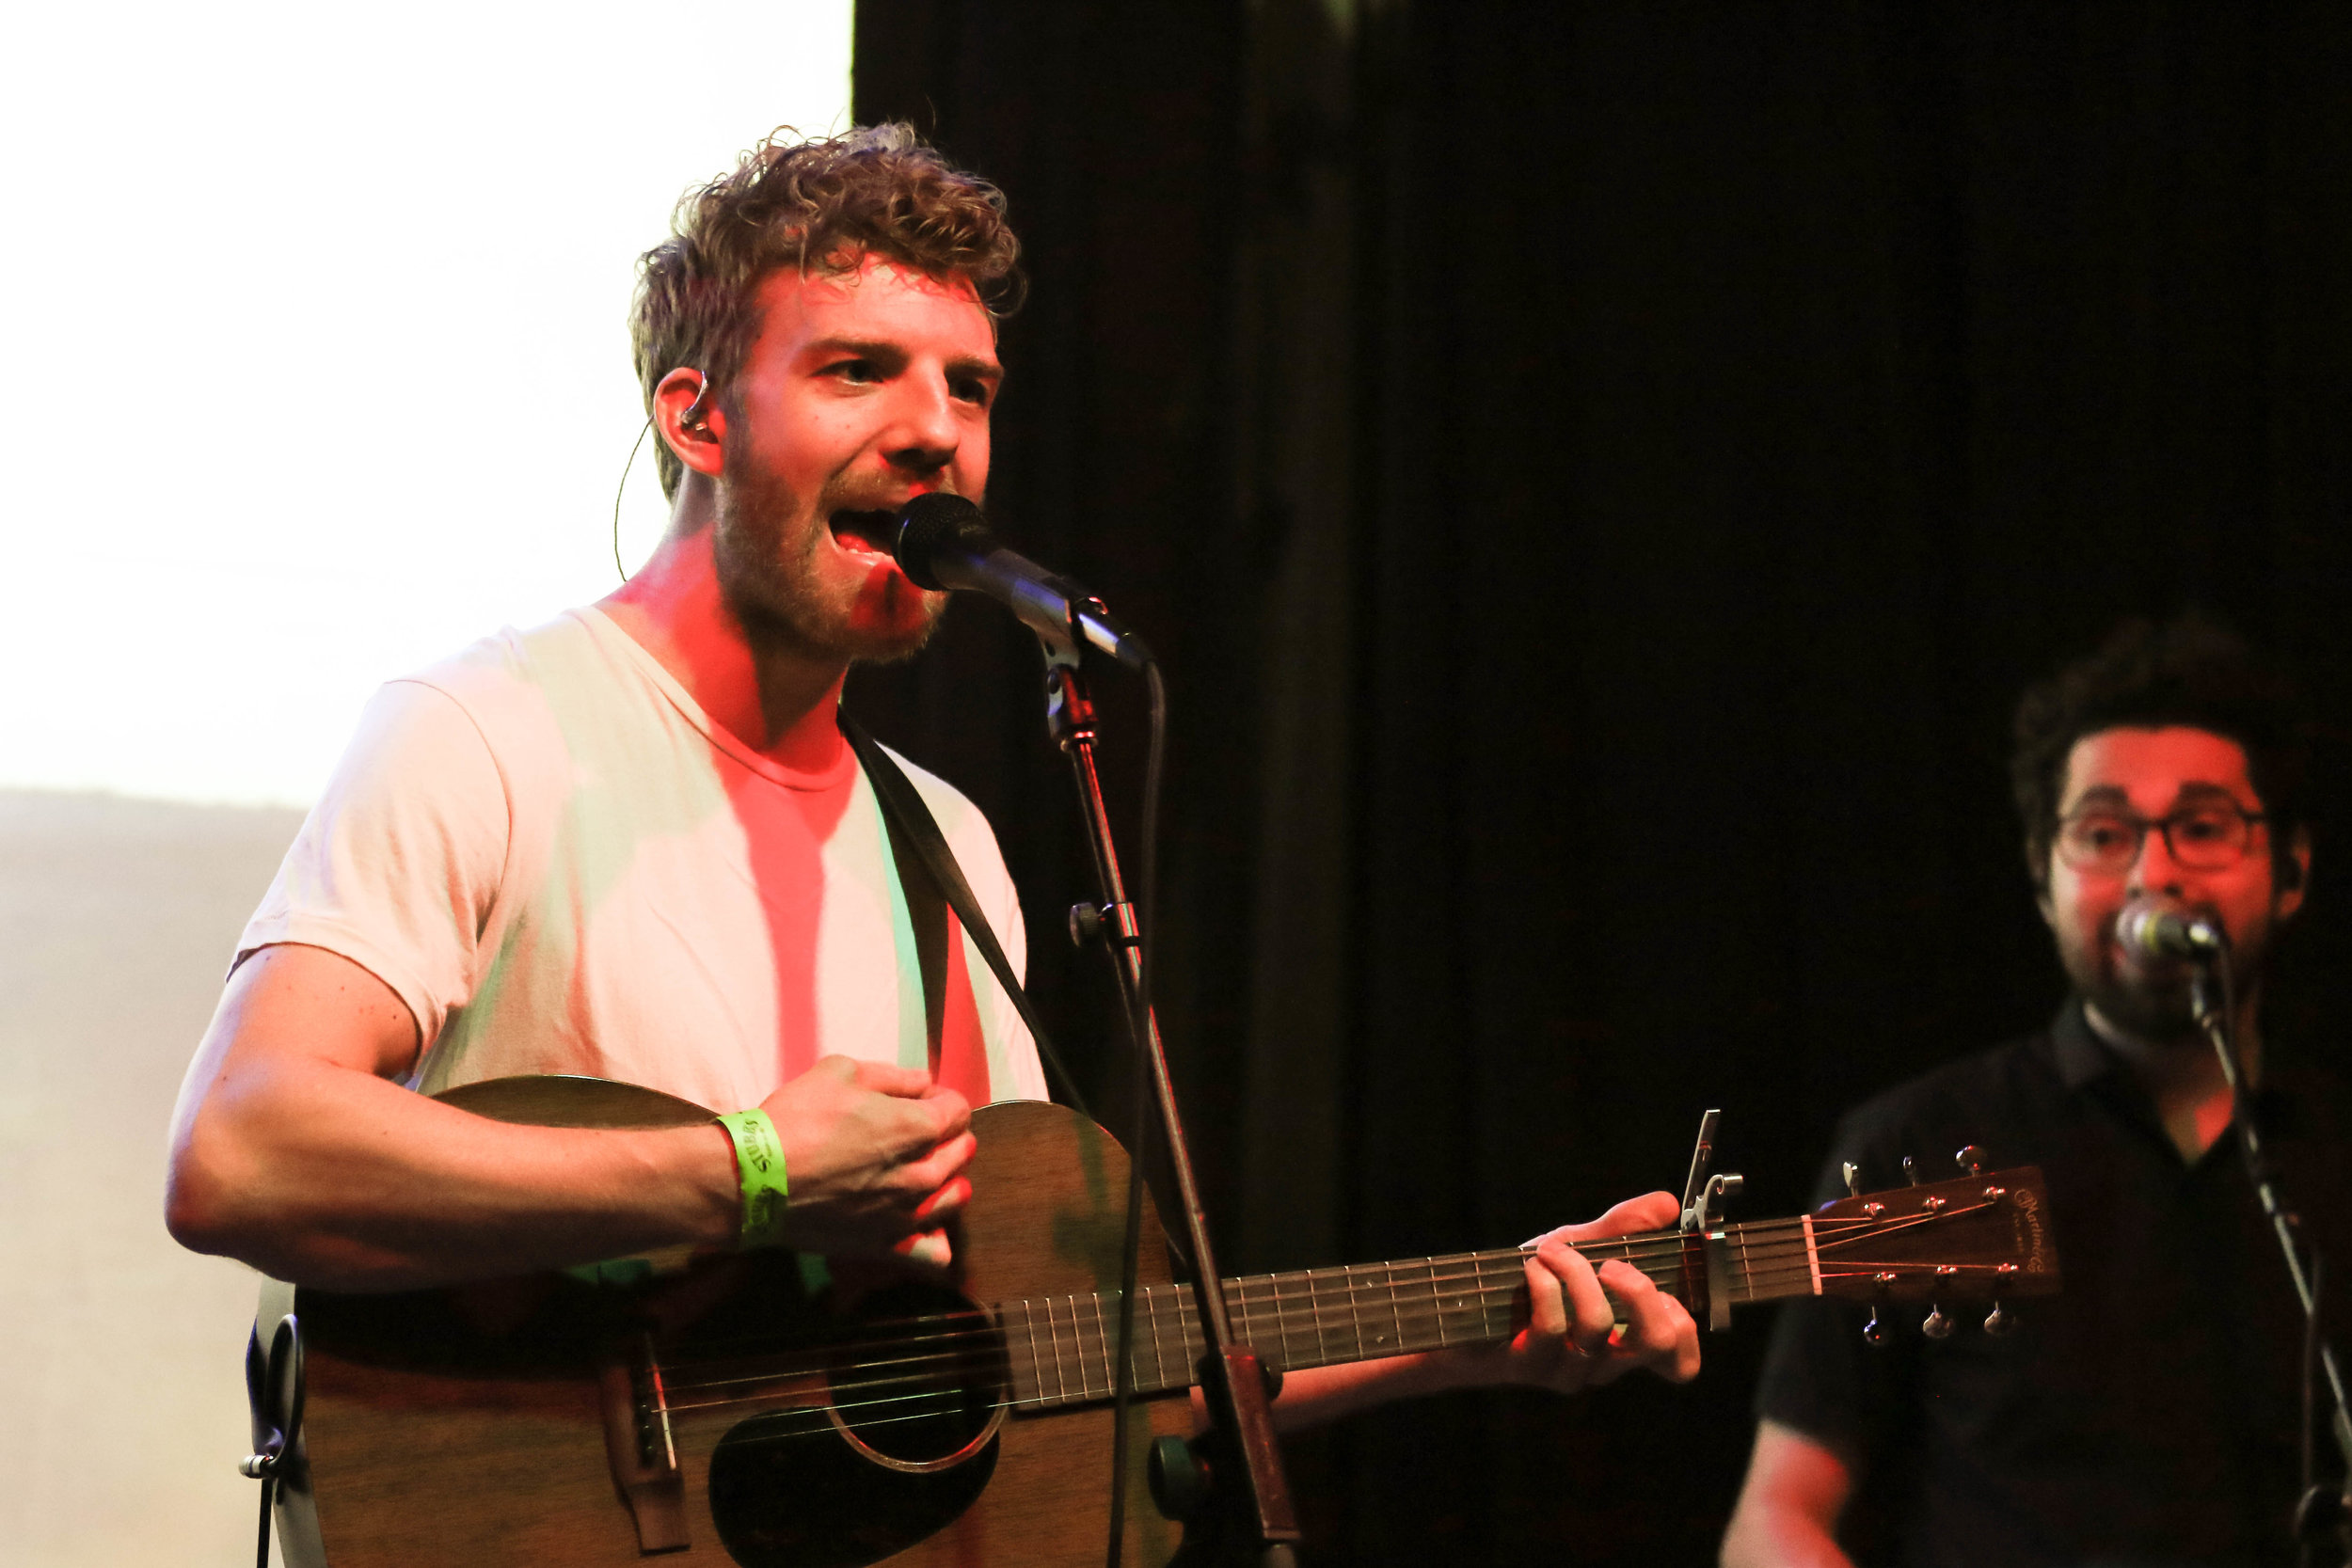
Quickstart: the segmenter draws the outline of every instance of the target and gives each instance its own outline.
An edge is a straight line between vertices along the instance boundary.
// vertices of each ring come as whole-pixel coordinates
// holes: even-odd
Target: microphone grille
[[[894,553],[902,572],[920,588],[940,592],[945,586],[936,576],[935,562],[943,548],[983,555],[997,547],[978,508],[965,497],[935,491],[914,498],[901,512]]]

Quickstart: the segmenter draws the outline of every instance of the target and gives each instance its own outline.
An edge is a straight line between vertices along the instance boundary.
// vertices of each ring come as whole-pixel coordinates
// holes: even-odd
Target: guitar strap
[[[943,1037],[948,974],[949,910],[973,941],[1029,1031],[1044,1065],[1051,1070],[1068,1104],[1090,1117],[1081,1093],[1052,1044],[1035,1008],[1004,953],[926,801],[896,760],[843,709],[837,710],[840,728],[861,762],[879,801],[914,933],[925,999],[927,1036],[936,1047]]]

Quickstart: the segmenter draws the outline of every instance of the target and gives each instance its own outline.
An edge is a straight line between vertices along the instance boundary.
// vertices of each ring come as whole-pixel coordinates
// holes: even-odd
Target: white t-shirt
[[[409,1084],[423,1092],[515,1073],[577,1073],[640,1083],[722,1111],[748,1107],[827,1053],[929,1069],[974,1101],[1046,1097],[1032,1039],[966,933],[949,943],[943,1049],[932,1061],[914,932],[875,795],[848,745],[822,773],[797,773],[755,753],[716,724],[660,663],[599,610],[585,608],[528,632],[505,631],[379,692],[240,942],[238,959],[264,945],[293,942],[332,950],[370,970],[407,1004],[426,1045]],[[1017,973],[1025,962],[1018,899],[985,817],[951,786],[907,764]]]

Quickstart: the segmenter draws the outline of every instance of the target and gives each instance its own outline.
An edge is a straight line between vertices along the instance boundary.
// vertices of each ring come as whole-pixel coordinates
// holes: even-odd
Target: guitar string
[[[1248,1276],[1228,1281],[1229,1300],[1235,1307],[1263,1307],[1266,1298],[1250,1299],[1248,1292],[1254,1286],[1278,1298],[1282,1289],[1305,1289],[1319,1296],[1330,1289],[1345,1293],[1352,1307],[1359,1295],[1386,1296],[1405,1288],[1418,1290],[1482,1278],[1484,1268],[1522,1261],[1528,1254],[1520,1248],[1339,1267],[1276,1275]],[[1677,1231],[1583,1245],[1600,1262],[1622,1260],[1642,1268],[1657,1282],[1672,1282],[1679,1274],[1689,1253],[1691,1237]],[[1804,1242],[1796,1228],[1802,1221],[1755,1222],[1730,1240],[1752,1260],[1803,1253]],[[908,1318],[875,1320],[867,1327],[880,1328],[930,1322],[937,1314],[921,1314]],[[1827,1249],[1852,1239],[1820,1234],[1827,1227],[1817,1224],[1818,1247]],[[1831,1221],[1829,1225],[1890,1229],[1885,1222]],[[1442,1270],[1432,1266],[1467,1262],[1472,1268]],[[1182,1286],[1147,1287],[1143,1295]],[[1788,1233],[1779,1241],[1771,1240],[1769,1232],[1785,1229]],[[1104,1292],[1103,1299],[1115,1303],[1117,1292]],[[1399,1280],[1402,1271],[1417,1271],[1416,1275]]]
[[[935,1420],[961,1411],[974,1423],[973,1435],[996,1409],[1101,1402],[1109,1393],[1086,1392],[1077,1397],[1040,1394],[1001,1399],[973,1406],[969,1388],[933,1386],[913,1392],[858,1402],[847,1405],[828,1401],[829,1409],[802,1406],[776,1411],[757,1418],[761,1424],[755,1433],[733,1434],[729,1441],[739,1447],[792,1441],[834,1432],[834,1414],[855,1418],[852,1429],[861,1433],[919,1420]],[[1138,1391],[1148,1394],[1173,1391],[1189,1384],[1156,1382],[1148,1375],[1138,1377]],[[929,1401],[929,1407],[880,1415],[870,1413],[882,1407]],[[713,1404],[670,1407],[674,1415]],[[1107,1353],[1100,1357],[1107,1373]],[[745,1402],[717,1402],[720,1405]]]
[[[967,1341],[984,1341],[984,1354],[962,1365],[833,1386],[834,1397],[824,1402],[834,1412],[855,1416],[884,1406],[914,1401],[950,1399],[961,1403],[969,1395],[965,1386],[943,1386],[942,1377],[960,1371],[991,1373],[992,1379],[1003,1371],[1003,1357],[995,1351],[993,1332],[985,1328],[963,1331]],[[1057,1380],[1064,1386],[1053,1394],[1044,1392],[1041,1376],[1039,1393],[996,1402],[1005,1405],[1085,1403],[1108,1396],[1111,1356],[1099,1330],[1089,1337],[1082,1322],[1073,1323],[1073,1354],[1077,1359],[1082,1388],[1074,1398],[1069,1394],[1064,1358],[1057,1354]],[[762,1395],[672,1403],[667,1407],[675,1414],[785,1397],[807,1397],[811,1390],[777,1391]],[[1167,1379],[1162,1371],[1143,1370],[1138,1354],[1137,1383],[1147,1393],[1189,1386],[1189,1374],[1182,1384]],[[912,1384],[914,1391],[842,1401],[840,1393],[888,1387],[904,1389]],[[891,1417],[862,1416],[861,1425],[871,1425],[905,1419],[930,1418],[937,1412],[918,1412],[913,1415]],[[1480,1332],[1464,1339],[1501,1338],[1501,1329],[1489,1323],[1482,1323]],[[1102,1394],[1094,1393],[1089,1374],[1100,1369],[1105,1386]],[[1838,1276],[1862,1277],[1868,1269],[1842,1269],[1836,1272]],[[818,1423],[830,1427],[830,1418],[822,1407],[811,1414]],[[1507,1287],[1498,1285],[1479,1294],[1489,1295],[1505,1293]],[[765,1382],[784,1380],[787,1374],[771,1373],[759,1380]],[[860,1363],[860,1370],[870,1370],[882,1363]],[[1155,1346],[1160,1335],[1156,1319],[1152,1326]],[[1437,1314],[1416,1313],[1416,1318],[1425,1320]],[[964,1318],[984,1321],[979,1314],[966,1314]],[[1197,1332],[1185,1337],[1197,1343]],[[790,1414],[789,1410],[773,1413],[779,1417]],[[1186,1323],[1179,1326],[1193,1329],[1198,1324]],[[1322,1330],[1317,1326],[1319,1352]],[[1041,1372],[1041,1364],[1031,1370]],[[1307,1364],[1304,1357],[1295,1364]]]
[[[1333,1280],[1333,1291],[1317,1291],[1315,1302],[1283,1301],[1277,1291],[1253,1301],[1241,1291],[1232,1306],[1244,1316],[1253,1335],[1263,1325],[1287,1341],[1293,1334],[1335,1334],[1359,1336],[1369,1297],[1375,1323],[1384,1315],[1401,1331],[1409,1313],[1415,1326],[1434,1321],[1447,1309],[1444,1302],[1405,1307],[1399,1290],[1433,1288],[1427,1276],[1404,1286],[1379,1278]],[[823,1370],[820,1363],[744,1370],[740,1358],[704,1357],[665,1363],[665,1376],[678,1388],[691,1388],[787,1376]],[[1751,1250],[1731,1285],[1749,1293],[1811,1276],[1812,1267],[1800,1249]],[[868,1326],[924,1326],[935,1332],[897,1338],[897,1348],[916,1349],[928,1340],[949,1339],[976,1330],[950,1326],[943,1336],[936,1326],[989,1323],[986,1313],[971,1311],[928,1315]],[[1057,1338],[1062,1330],[1049,1309],[1054,1302],[1067,1302],[1072,1315],[1070,1338],[1081,1347],[1100,1338],[1100,1327],[1089,1331],[1085,1304],[1108,1307],[1097,1297],[1048,1297],[1048,1332]],[[1472,1293],[1455,1292],[1458,1305],[1475,1295],[1518,1292],[1518,1281],[1514,1277],[1480,1283]],[[1156,1323],[1161,1302],[1180,1292],[1181,1287],[1164,1286],[1144,1290],[1140,1300]],[[697,1382],[690,1375],[702,1368],[729,1366],[733,1376]],[[1035,1326],[1034,1298],[1022,1303],[1024,1328]],[[1852,1263],[1831,1272],[1837,1276],[1866,1271],[1866,1264]],[[1189,1291],[1179,1297],[1188,1317],[1192,1307]],[[1495,1259],[1497,1265],[1517,1260],[1517,1255],[1503,1254]],[[858,1365],[871,1368],[891,1363],[870,1360]]]
[[[1464,1310],[1467,1300],[1479,1297],[1482,1312],[1486,1295],[1518,1293],[1517,1278],[1486,1284],[1481,1268],[1466,1275],[1458,1271],[1447,1276],[1429,1273],[1400,1287],[1393,1275],[1399,1265],[1370,1264],[1295,1275],[1259,1276],[1255,1281],[1235,1281],[1234,1307],[1245,1315],[1252,1338],[1263,1338],[1261,1329],[1270,1327],[1287,1353],[1293,1334],[1313,1335],[1318,1354],[1328,1334],[1354,1338],[1361,1355],[1362,1296],[1376,1296],[1401,1338],[1406,1317],[1395,1296],[1399,1288],[1435,1288],[1453,1279],[1479,1279],[1478,1287],[1456,1301],[1455,1310]],[[1734,1290],[1745,1289],[1752,1300],[1758,1289],[1774,1287],[1812,1274],[1810,1263],[1801,1268],[1786,1254],[1804,1251],[1801,1238],[1793,1248],[1771,1243],[1747,1247],[1740,1277],[1732,1282]],[[696,1381],[677,1375],[699,1367],[721,1364],[707,1359],[664,1366],[665,1379],[681,1393],[757,1382],[766,1383],[820,1374],[828,1370],[822,1363],[784,1366],[755,1371],[739,1371],[734,1377]],[[1076,1297],[1048,1299],[1048,1328],[1057,1342],[1061,1331],[1051,1318],[1051,1299],[1070,1300],[1072,1353],[1081,1360],[1082,1378],[1087,1362],[1100,1360],[1107,1370],[1110,1358],[1099,1323],[1089,1335]],[[1673,1272],[1678,1275],[1688,1238],[1677,1231],[1617,1241],[1625,1261],[1634,1262],[1637,1248],[1652,1255],[1671,1249]],[[1344,1301],[1328,1305],[1318,1301],[1283,1303],[1279,1294],[1283,1284],[1307,1284],[1312,1296],[1322,1295],[1313,1287],[1326,1276]],[[1849,1219],[1842,1222],[1846,1228],[1866,1227],[1876,1232],[1915,1227],[1920,1223],[1957,1216],[1989,1205],[1979,1205],[1940,1214],[1929,1213],[1890,1223]],[[1524,1253],[1515,1251],[1449,1256],[1431,1262],[1460,1261],[1499,1266],[1523,1260]],[[1433,1303],[1429,1307],[1413,1307],[1410,1316],[1413,1328],[1435,1324],[1442,1337],[1445,1304]],[[939,1358],[932,1355],[863,1361],[854,1365],[861,1374]],[[1148,1288],[1142,1294],[1150,1308],[1155,1359],[1159,1359],[1160,1324],[1156,1291],[1179,1287]],[[959,1314],[934,1314],[898,1322],[912,1323],[957,1322],[988,1323],[985,1313],[966,1312]],[[931,1341],[951,1343],[960,1338],[989,1334],[991,1329],[964,1328],[926,1337]],[[1803,1221],[1760,1222],[1742,1228],[1742,1239],[1759,1230],[1801,1228]],[[1193,1321],[1187,1291],[1179,1311],[1180,1331]],[[1856,1264],[1832,1271],[1835,1278],[1869,1273],[1868,1267]],[[1248,1301],[1246,1287],[1256,1282],[1270,1291],[1270,1297]],[[1024,1301],[1024,1327],[1035,1328],[1035,1314]],[[835,1384],[836,1390],[880,1385],[869,1377],[865,1384]],[[1863,1239],[1859,1235],[1829,1238],[1826,1245]],[[902,1347],[923,1343],[920,1338],[899,1341]],[[1343,1309],[1349,1315],[1343,1323],[1336,1315]],[[1061,1361],[1060,1345],[1056,1343],[1056,1361]],[[1093,1298],[1099,1314],[1102,1297]]]
[[[990,1381],[1001,1381],[1007,1369],[991,1338],[978,1356],[958,1364],[950,1357],[947,1364],[918,1372],[834,1386],[825,1404],[848,1417],[873,1419],[869,1413],[878,1407],[926,1399],[966,1398],[965,1386],[947,1383],[960,1374],[969,1378],[985,1374]],[[1092,1402],[1107,1395],[1111,1370],[1110,1348],[1099,1338],[1080,1340],[1071,1351],[1078,1362],[1080,1389],[1074,1397],[1068,1391],[1068,1358],[1057,1358],[1057,1391],[1044,1390],[1041,1374],[1038,1393],[998,1402],[1009,1404],[1050,1405]],[[676,1402],[668,1407],[675,1413],[754,1403],[763,1399],[815,1397],[818,1390],[804,1387],[712,1400]],[[1181,1381],[1166,1377],[1164,1364],[1145,1369],[1137,1355],[1137,1386],[1149,1393],[1190,1385],[1190,1374]],[[1477,1333],[1463,1335],[1464,1340],[1501,1338],[1503,1325],[1482,1323]],[[1096,1391],[1093,1377],[1099,1371],[1104,1387]],[[1301,1356],[1295,1365],[1311,1364],[1311,1358]],[[843,1393],[860,1394],[860,1398],[843,1399]],[[788,1381],[771,1376],[763,1382]],[[1197,1333],[1187,1337],[1197,1344]],[[1041,1365],[1031,1370],[1041,1374]]]
[[[1290,1284],[1298,1275],[1235,1283],[1266,1283],[1271,1293],[1253,1299],[1239,1290],[1229,1298],[1229,1308],[1247,1317],[1254,1329],[1270,1319],[1276,1333],[1305,1332],[1313,1324],[1334,1323],[1345,1312],[1347,1323],[1330,1332],[1351,1332],[1368,1307],[1379,1317],[1421,1323],[1447,1310],[1444,1303],[1404,1307],[1399,1292],[1419,1292],[1464,1281],[1477,1282],[1474,1293],[1518,1293],[1520,1286],[1516,1267],[1508,1279],[1485,1280],[1477,1271],[1398,1279],[1375,1277],[1331,1279],[1332,1291],[1316,1291],[1318,1302],[1282,1301],[1271,1287]],[[1064,1296],[1002,1303],[1000,1307],[1025,1308],[1024,1327],[1031,1326],[1037,1314],[1025,1310],[1041,1299],[1050,1305],[1068,1303],[1073,1318],[1068,1331],[1048,1315],[1051,1330],[1081,1341],[1089,1338],[1088,1306],[1107,1311],[1116,1303],[1116,1291],[1098,1296]],[[741,1358],[705,1354],[697,1359],[664,1362],[665,1380],[674,1387],[704,1387],[728,1379],[691,1382],[686,1375],[707,1367],[739,1366]],[[985,1314],[969,1310],[872,1322],[862,1326],[868,1334],[882,1329],[985,1320]],[[1189,1288],[1163,1284],[1144,1289],[1138,1300],[1156,1320],[1160,1302],[1176,1296],[1188,1322],[1196,1311]],[[1754,1249],[1745,1274],[1752,1277],[1766,1274],[1782,1248],[1766,1253]],[[733,1381],[753,1380],[822,1369],[813,1362],[805,1367],[744,1372]],[[1495,1267],[1522,1262],[1524,1255],[1514,1252],[1485,1255]],[[1674,1284],[1681,1272],[1677,1257],[1653,1284]],[[894,1341],[902,1348],[921,1345],[926,1336],[909,1336]],[[1405,1265],[1359,1265],[1364,1275]],[[708,1342],[704,1350],[721,1349],[725,1342]]]
[[[751,1384],[773,1385],[823,1377],[830,1371],[836,1408],[854,1408],[862,1402],[839,1396],[938,1378],[944,1372],[993,1369],[1009,1358],[998,1350],[1000,1327],[979,1313],[964,1313],[960,1320],[971,1326],[930,1337],[930,1342],[950,1347],[909,1355],[866,1358],[844,1368],[787,1362],[719,1379],[684,1380],[665,1367],[665,1386],[678,1396]],[[1331,1336],[1358,1339],[1359,1350],[1333,1359],[1363,1359],[1354,1323],[1286,1309],[1272,1323],[1251,1323],[1248,1329],[1271,1347],[1279,1335],[1280,1357],[1289,1365],[1307,1364],[1311,1358],[1290,1354],[1293,1335],[1311,1336],[1318,1357]],[[1100,1369],[1107,1390],[1112,1355],[1102,1329],[1078,1319],[1069,1328],[1069,1343],[1056,1345],[1056,1377],[1065,1387],[1073,1359],[1079,1371],[1082,1399],[1092,1393],[1091,1374]],[[1480,1314],[1478,1325],[1463,1340],[1501,1338],[1510,1320],[1495,1323],[1487,1314],[1494,1298],[1518,1296],[1517,1286],[1498,1281],[1480,1291],[1468,1293],[1453,1312]],[[801,1390],[774,1388],[761,1394],[709,1400],[676,1399],[670,1408],[683,1410],[765,1399],[797,1397]],[[1446,1308],[1419,1308],[1408,1314],[1391,1314],[1391,1320],[1415,1329],[1444,1326]],[[1155,1365],[1164,1364],[1166,1329],[1154,1309],[1150,1325]],[[1175,1327],[1188,1348],[1199,1341],[1196,1317],[1184,1312]],[[1830,1278],[1864,1277],[1871,1272],[1867,1267],[1831,1270]],[[1041,1384],[1045,1356],[1041,1354],[1028,1358]],[[1141,1346],[1136,1359],[1144,1382],[1152,1382],[1155,1372],[1143,1369]],[[1809,1279],[1809,1271],[1789,1270],[1786,1279]],[[1057,1323],[1053,1336],[1058,1342],[1063,1331]],[[844,1370],[858,1375],[842,1380]]]
[[[756,1437],[737,1437],[735,1442],[782,1441],[831,1430],[834,1415],[839,1415],[861,1430],[912,1420],[931,1419],[970,1404],[969,1386],[945,1384],[935,1375],[876,1381],[871,1386],[914,1385],[908,1391],[848,1401],[831,1398],[814,1409],[804,1404],[775,1411],[758,1419],[774,1424]],[[1074,1397],[1066,1389],[1004,1398],[977,1406],[977,1414],[998,1409],[1097,1403],[1108,1397],[1109,1348],[1099,1340],[1081,1349],[1081,1375],[1100,1370],[1105,1386],[1098,1392],[1089,1381]],[[1147,1395],[1190,1386],[1190,1376],[1179,1383],[1138,1367],[1137,1388]],[[758,1402],[757,1396],[669,1404],[672,1415]],[[968,1370],[995,1373],[1002,1363],[993,1351]],[[892,1415],[872,1414],[885,1407],[930,1401],[929,1407]],[[797,1427],[789,1419],[795,1416],[803,1418]]]
[[[1279,1275],[1249,1276],[1228,1280],[1229,1309],[1261,1310],[1266,1298],[1250,1298],[1248,1293],[1253,1286],[1274,1293],[1285,1289],[1311,1287],[1319,1295],[1343,1290],[1353,1307],[1359,1296],[1386,1297],[1405,1290],[1418,1291],[1481,1279],[1483,1269],[1520,1263],[1530,1255],[1519,1248],[1307,1271]],[[1646,1261],[1659,1267],[1643,1269],[1656,1283],[1670,1283],[1678,1277],[1690,1238],[1675,1231],[1595,1244],[1587,1243],[1587,1250],[1597,1252],[1609,1244],[1629,1249],[1601,1256],[1597,1261],[1624,1260],[1642,1268]],[[940,1314],[919,1314],[910,1317],[874,1320],[861,1326],[872,1331],[933,1322]],[[1189,1302],[1191,1287],[1165,1284],[1145,1288],[1139,1299],[1150,1299],[1155,1291],[1182,1291]],[[1750,1245],[1752,1255],[1770,1257],[1779,1244],[1768,1243]],[[760,1342],[748,1337],[731,1340],[707,1342],[712,1349],[731,1343],[751,1344]],[[1628,1244],[1659,1242],[1634,1256]],[[1472,1263],[1472,1268],[1438,1270],[1432,1265]],[[1099,1293],[1105,1306],[1116,1305],[1116,1291]]]

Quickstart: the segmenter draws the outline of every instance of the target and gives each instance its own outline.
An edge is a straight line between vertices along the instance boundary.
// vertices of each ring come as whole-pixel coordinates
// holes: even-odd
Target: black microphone
[[[2118,923],[2118,937],[2124,945],[2146,957],[2204,960],[2225,953],[2228,943],[2224,930],[2207,918],[2156,906],[2143,905],[2126,911]]]
[[[1069,646],[1075,638],[1139,672],[1154,660],[1148,647],[1083,586],[1050,572],[1000,545],[986,525],[977,507],[961,496],[936,491],[914,498],[901,512],[890,546],[902,572],[918,586],[933,591],[962,590],[982,593],[1009,607],[1022,621],[1054,644]]]

